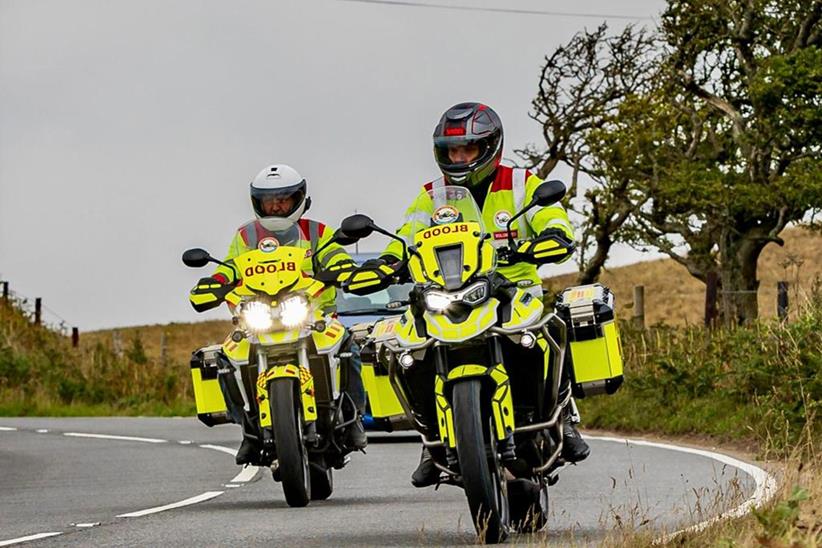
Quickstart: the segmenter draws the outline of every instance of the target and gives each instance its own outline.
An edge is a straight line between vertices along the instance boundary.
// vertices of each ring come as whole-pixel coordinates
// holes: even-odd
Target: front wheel
[[[493,420],[489,412],[484,412],[481,398],[482,384],[478,378],[458,382],[453,389],[453,405],[456,446],[463,483],[473,522],[481,541],[491,544],[503,541],[507,535],[509,518],[508,513],[508,503],[503,472],[496,455],[496,438],[493,434]],[[491,447],[490,453],[485,447]]]
[[[280,475],[286,500],[290,507],[304,507],[309,503],[311,488],[308,454],[303,442],[302,411],[302,402],[295,397],[295,381],[291,379],[274,379],[269,386],[270,407]]]

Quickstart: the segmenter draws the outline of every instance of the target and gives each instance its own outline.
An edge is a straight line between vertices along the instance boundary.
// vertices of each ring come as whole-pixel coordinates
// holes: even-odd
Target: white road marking
[[[37,428],[36,433],[47,433],[50,431],[47,429],[38,429]]]
[[[18,429],[14,427],[10,427],[0,426],[0,431],[17,431]]]
[[[45,538],[55,536],[62,534],[62,532],[49,532],[45,533],[41,533],[7,540],[0,541],[0,546],[8,546],[13,544],[31,541]]]
[[[71,524],[76,527],[81,528],[89,528],[97,526],[101,525],[100,524],[100,522],[93,522],[89,523],[79,523]]]
[[[231,483],[245,483],[251,481],[256,475],[260,468],[256,466],[248,466],[235,476],[231,481]]]
[[[182,445],[189,445],[193,443],[192,441],[188,440],[180,440],[178,443]]]
[[[614,437],[596,436],[584,436],[585,438],[611,442],[658,448],[697,455],[715,460],[723,464],[734,467],[748,474],[754,481],[756,485],[752,496],[736,507],[711,518],[688,527],[665,535],[657,539],[652,543],[656,545],[666,543],[678,536],[685,533],[699,532],[716,523],[723,520],[743,516],[754,508],[763,504],[773,497],[776,493],[777,485],[775,478],[766,471],[759,467],[720,453],[670,444]]]
[[[236,457],[237,450],[231,448],[215,445],[205,444],[200,446],[201,448],[205,448],[214,450],[229,454]]]
[[[143,442],[150,443],[167,443],[167,440],[162,439],[139,437],[125,436],[113,435],[99,434],[83,433],[69,432],[64,434],[64,436],[85,438],[106,439]]]
[[[251,481],[256,475],[260,468],[256,466],[247,466],[230,481],[230,483],[245,483]],[[237,450],[228,447],[208,444],[204,444],[199,447],[219,451],[236,457]]]
[[[133,512],[118,515],[119,518],[126,518],[139,517],[168,510],[174,509],[199,503],[216,497],[224,493],[224,491],[211,491],[177,502],[161,506]]]

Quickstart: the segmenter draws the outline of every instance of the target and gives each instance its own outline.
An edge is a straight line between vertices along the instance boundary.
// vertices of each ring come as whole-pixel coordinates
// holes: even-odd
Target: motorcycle
[[[255,437],[261,448],[257,464],[271,467],[274,479],[281,482],[287,503],[293,507],[306,506],[310,500],[328,499],[333,490],[333,470],[345,466],[353,449],[346,444],[346,429],[357,420],[357,410],[351,398],[339,388],[338,374],[345,329],[339,321],[315,307],[311,302],[339,273],[321,271],[313,258],[313,275],[304,274],[303,265],[311,244],[295,223],[281,232],[281,237],[262,239],[258,248],[239,255],[231,265],[218,260],[202,249],[190,249],[183,254],[184,265],[199,268],[210,262],[234,268],[237,284],[221,285],[208,278],[201,279],[189,296],[197,311],[209,310],[225,302],[231,304],[234,329],[221,346],[202,349],[191,362],[199,418],[209,426],[223,422],[243,422],[246,435]]]
[[[401,282],[408,275],[415,284],[406,301],[397,301],[390,306],[409,308],[401,316],[380,321],[371,330],[378,354],[408,420],[419,433],[442,475],[439,482],[463,487],[479,539],[490,544],[503,541],[512,530],[541,530],[546,524],[548,508],[548,487],[558,480],[563,439],[562,412],[571,403],[571,393],[560,395],[560,383],[566,362],[567,325],[556,312],[548,311],[527,283],[513,283],[497,273],[498,263],[528,262],[541,265],[569,254],[574,244],[559,235],[515,243],[510,224],[534,207],[554,204],[562,198],[566,189],[560,181],[544,182],[535,192],[533,201],[508,220],[508,245],[495,248],[470,191],[457,185],[431,189],[411,212],[412,236],[409,242],[377,226],[369,217],[361,214],[345,218],[338,232],[354,242],[376,232],[403,242],[403,256],[395,265],[364,266],[350,274],[342,284],[343,291],[364,295]]]

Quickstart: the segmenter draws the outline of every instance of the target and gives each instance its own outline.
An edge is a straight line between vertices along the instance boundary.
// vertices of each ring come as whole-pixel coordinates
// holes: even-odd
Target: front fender
[[[438,374],[435,379],[435,397],[438,426],[441,440],[449,447],[454,448],[456,441],[454,433],[453,412],[450,400],[451,392],[450,388],[454,383],[478,377],[487,377],[488,382],[492,383],[493,393],[490,403],[494,419],[495,431],[498,440],[503,441],[509,434],[513,433],[515,428],[512,398],[509,379],[503,364],[498,364],[489,367],[483,365],[467,364],[456,367],[450,371],[447,377]]]
[[[269,397],[268,386],[274,379],[289,378],[299,382],[304,419],[308,422],[317,420],[317,411],[314,390],[313,378],[309,370],[295,365],[284,365],[274,366],[258,376],[257,383],[257,396],[261,427],[268,427],[272,425],[270,413],[270,407],[267,403]]]

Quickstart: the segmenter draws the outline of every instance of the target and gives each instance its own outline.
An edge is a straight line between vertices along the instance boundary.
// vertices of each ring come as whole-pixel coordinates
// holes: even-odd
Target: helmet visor
[[[253,208],[256,214],[260,217],[287,217],[295,212],[301,205],[305,199],[306,191],[306,184],[304,179],[300,183],[288,187],[276,188],[257,188],[251,185],[251,199]]]
[[[487,160],[494,151],[490,138],[475,139],[456,139],[452,137],[441,137],[434,140],[434,149],[436,160],[440,167],[452,172],[470,171]]]

